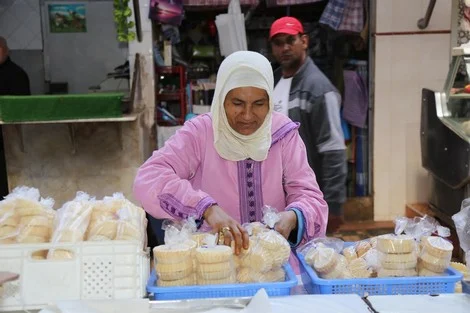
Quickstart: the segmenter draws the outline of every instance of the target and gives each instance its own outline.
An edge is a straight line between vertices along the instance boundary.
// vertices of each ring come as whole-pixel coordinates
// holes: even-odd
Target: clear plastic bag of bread
[[[204,244],[196,249],[195,255],[196,257],[196,274],[197,284],[202,285],[212,285],[231,284],[236,283],[236,272],[234,262],[234,256],[231,247],[223,245],[217,245],[218,239],[216,235],[212,234],[207,234],[204,239]]]
[[[406,224],[403,231],[407,236],[411,236],[417,244],[417,250],[411,254],[399,256],[400,266],[399,270],[406,270],[409,272],[413,271],[412,265],[414,265],[419,276],[440,276],[444,275],[446,269],[449,267],[453,249],[453,245],[445,238],[450,236],[450,230],[446,227],[441,226],[437,220],[430,216],[425,215],[424,217],[416,217],[412,219],[402,218],[403,224]],[[413,253],[417,255],[416,263],[414,257],[412,258]]]
[[[266,225],[261,222],[251,222],[249,223],[245,223],[242,225],[247,232],[249,236],[256,236],[262,232],[269,231],[269,229]]]
[[[469,198],[462,201],[461,207],[460,211],[452,216],[455,226],[456,230],[459,240],[461,249],[466,253],[466,263],[470,272],[470,198]]]
[[[127,201],[122,193],[114,193],[112,197],[107,196],[100,200],[95,201],[92,210],[89,223],[86,234],[86,241],[95,241],[114,240],[116,237],[118,225],[118,217],[117,212],[121,207],[125,206],[126,201]]]
[[[435,257],[430,255],[429,251],[434,244],[442,245],[442,249],[448,249],[447,241],[438,236],[430,237],[434,233],[442,236],[448,234],[448,229],[443,227],[433,218],[429,216],[411,218],[400,217],[395,220],[395,234],[379,236],[377,244],[379,263],[378,277],[407,277],[420,275],[425,276],[435,276],[443,273],[448,266],[450,261]],[[423,250],[423,246],[428,247]]]
[[[51,242],[55,244],[66,243],[72,243],[84,241],[86,232],[88,228],[92,211],[94,205],[95,199],[85,192],[78,191],[74,199],[65,203],[57,212],[54,224],[54,229]],[[72,259],[74,256],[73,252],[69,250],[61,248],[50,249],[47,256],[48,259],[63,260]]]
[[[147,219],[145,215],[145,212],[142,208],[135,205],[131,201],[126,200],[120,208],[116,212],[118,219],[116,235],[115,240],[136,240],[143,243],[143,247],[147,245]]]
[[[16,243],[16,238],[18,234],[19,230],[19,225],[20,217],[15,211],[15,203],[11,200],[2,200],[0,203],[0,244],[12,244]]]
[[[353,278],[364,278],[375,277],[378,269],[380,267],[378,258],[377,243],[377,237],[374,237],[356,242],[354,244],[346,246],[341,253],[345,258],[348,263],[348,268]]]
[[[42,243],[49,242],[51,236],[55,212],[53,209],[54,201],[52,198],[41,198],[38,189],[25,186],[18,186],[2,201],[1,209],[4,213],[1,214],[4,218],[0,227],[0,232],[4,235],[0,235],[0,239],[4,243]],[[11,235],[15,232],[15,236]]]
[[[338,251],[338,246],[334,247],[319,244],[313,249],[308,250],[306,257],[306,261],[315,271],[319,277],[326,279],[346,279],[353,278],[350,271],[348,266],[348,262],[344,255],[340,254]]]
[[[165,245],[156,246],[153,250],[155,270],[158,279],[156,284],[161,287],[189,286],[197,284],[195,269],[196,264],[195,257],[197,244],[191,238],[192,231],[190,226],[183,227],[184,225],[175,221],[165,220],[162,225],[162,228],[165,232],[164,239]]]
[[[241,253],[235,257],[235,261],[237,268],[237,280],[242,283],[261,282],[273,282],[285,280],[285,273],[282,266],[289,261],[291,250],[289,242],[279,233],[274,230],[274,226],[280,219],[279,215],[275,209],[266,205],[263,209],[263,223],[267,228],[250,237],[249,248],[246,250],[242,249]]]
[[[344,245],[344,241],[338,238],[328,237],[324,237],[320,238],[316,238],[306,243],[298,248],[298,252],[304,256],[306,263],[313,267],[314,257],[317,252],[317,248],[329,248],[333,249],[336,253],[340,253],[343,249]]]

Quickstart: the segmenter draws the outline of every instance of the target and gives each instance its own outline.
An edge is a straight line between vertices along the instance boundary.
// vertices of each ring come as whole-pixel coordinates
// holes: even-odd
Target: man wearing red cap
[[[329,206],[329,216],[328,231],[335,231],[343,221],[343,213],[342,208],[346,198],[346,178],[347,174],[346,153],[340,118],[341,96],[337,90],[307,54],[308,44],[308,36],[304,34],[304,30],[300,21],[292,17],[283,17],[273,23],[270,30],[270,39],[273,55],[280,66],[274,73],[275,82],[274,97],[274,110],[288,115],[293,121],[300,122],[300,134],[306,146],[310,165],[315,172],[321,189]]]

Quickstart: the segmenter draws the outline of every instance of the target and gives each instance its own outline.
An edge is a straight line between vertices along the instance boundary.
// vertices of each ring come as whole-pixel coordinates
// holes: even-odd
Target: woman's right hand
[[[235,253],[237,256],[240,252],[242,247],[247,250],[249,246],[249,237],[247,231],[235,220],[231,217],[220,207],[216,205],[214,205],[208,208],[207,208],[203,215],[204,219],[214,230],[219,232],[223,232],[224,236],[224,244],[230,246],[232,239],[235,241]],[[228,227],[231,230],[228,233]]]

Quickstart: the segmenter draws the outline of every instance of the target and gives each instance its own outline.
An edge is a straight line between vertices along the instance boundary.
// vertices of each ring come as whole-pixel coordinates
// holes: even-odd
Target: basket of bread
[[[198,298],[240,297],[252,296],[260,289],[264,288],[269,296],[289,295],[292,288],[297,285],[297,278],[288,262],[291,252],[290,245],[286,239],[272,228],[279,218],[277,213],[272,208],[266,208],[264,215],[264,224],[260,222],[249,223],[244,225],[250,235],[248,249],[243,249],[237,256],[234,252],[234,246],[219,245],[216,235],[209,232],[198,232],[193,220],[189,219],[181,224],[173,222],[164,223],[165,235],[165,244],[153,248],[154,262],[154,269],[147,286],[147,290],[156,300],[168,300]]]
[[[462,277],[461,273],[451,265],[453,244],[445,238],[450,234],[448,229],[439,225],[434,218],[426,217],[413,219],[403,218],[396,219],[395,233],[382,235],[357,242],[345,242],[336,238],[318,238],[313,240],[300,248],[297,253],[301,266],[303,282],[308,292],[315,294],[338,294],[355,293],[361,296],[370,295],[425,294],[453,293]]]

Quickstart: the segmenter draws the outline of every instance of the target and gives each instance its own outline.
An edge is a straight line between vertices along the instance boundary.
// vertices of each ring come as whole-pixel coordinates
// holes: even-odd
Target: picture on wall
[[[86,24],[86,8],[85,4],[81,3],[58,3],[54,4],[48,4],[48,8],[50,31],[52,33],[70,33],[85,32],[87,31]]]
[[[150,0],[149,18],[155,21],[159,22],[163,24],[167,24],[177,26],[181,25],[184,13],[183,10],[183,4],[182,0]]]

